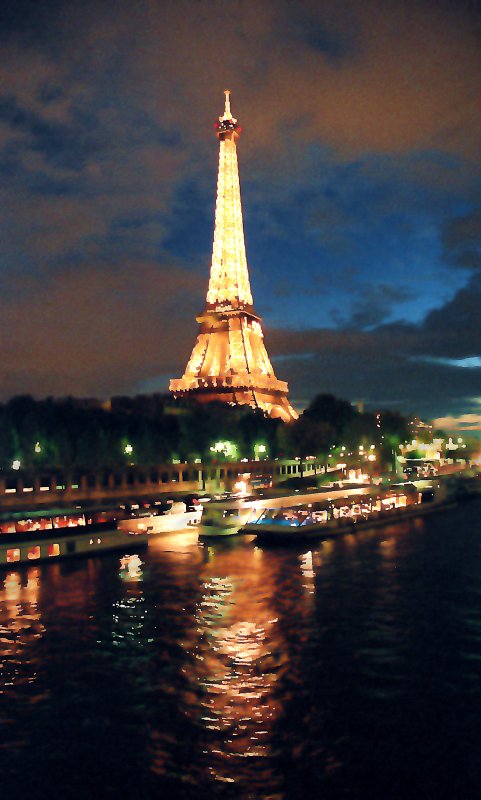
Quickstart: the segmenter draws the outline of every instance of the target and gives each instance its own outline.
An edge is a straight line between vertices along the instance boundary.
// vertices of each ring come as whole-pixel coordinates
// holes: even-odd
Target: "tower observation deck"
[[[182,378],[170,381],[170,390],[176,397],[192,397],[201,402],[220,401],[259,408],[273,417],[279,417],[289,422],[298,416],[288,401],[288,385],[276,378],[265,347],[260,319],[254,311],[246,257],[236,145],[241,129],[230,110],[230,92],[225,90],[225,111],[215,126],[219,144],[219,162],[213,250],[205,309],[197,318],[200,328],[192,353]]]

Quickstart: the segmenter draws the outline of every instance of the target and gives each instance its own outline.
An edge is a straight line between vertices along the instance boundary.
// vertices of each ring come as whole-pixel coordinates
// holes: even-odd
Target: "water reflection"
[[[120,560],[120,565],[119,576],[126,581],[137,581],[142,580],[142,562],[140,558],[137,554],[123,556]]]
[[[289,663],[289,648],[281,629],[275,601],[278,588],[279,576],[276,563],[258,548],[239,546],[235,549],[210,546],[204,550],[205,560],[199,575],[199,592],[190,624],[183,632],[181,644],[184,654],[181,673],[186,683],[180,698],[182,713],[195,727],[196,751],[189,768],[189,781],[201,787],[209,778],[219,784],[235,784],[237,793],[247,786],[253,797],[265,798],[268,785],[270,794],[281,791],[280,780],[276,780],[272,762],[278,756],[272,747],[273,732],[284,711],[282,686]],[[170,745],[158,732],[154,739],[155,770],[168,770],[165,751]]]
[[[440,797],[447,786],[446,797],[479,797],[481,730],[477,701],[481,695],[481,548],[477,507],[460,533],[459,512],[427,518],[424,523],[400,524],[299,548],[260,548],[242,541],[206,547],[180,536],[157,541],[142,554],[141,574],[123,574],[117,554],[3,573],[0,585],[1,662],[6,700],[0,707],[7,768],[1,772],[4,796],[16,797],[21,784],[23,796],[114,797],[175,797],[202,800],[287,800],[357,798],[405,800],[409,797]],[[453,730],[469,732],[469,745],[452,735]]]
[[[26,573],[12,572],[6,574],[0,589],[0,641],[1,647],[0,693],[3,693],[15,685],[34,682],[37,677],[37,667],[29,650],[34,643],[43,636],[45,631],[38,608],[39,584],[39,576],[40,572],[38,568],[30,568]]]
[[[302,577],[302,585],[307,595],[314,596],[316,588],[316,573],[318,573],[323,563],[320,550],[309,550],[299,556],[299,560]],[[314,601],[314,597],[311,597],[312,601]]]

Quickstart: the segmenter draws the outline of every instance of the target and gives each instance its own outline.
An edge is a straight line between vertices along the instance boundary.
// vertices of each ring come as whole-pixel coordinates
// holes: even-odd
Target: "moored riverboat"
[[[0,543],[3,535],[21,534],[26,536],[30,534],[33,536],[51,531],[76,530],[93,533],[115,528],[119,519],[127,514],[125,506],[121,506],[113,508],[94,508],[88,509],[78,506],[73,508],[61,508],[39,509],[3,512],[0,516]]]
[[[311,503],[327,497],[326,490],[321,490],[311,493],[285,495],[270,497],[233,497],[218,503],[210,503],[205,509],[199,529],[199,538],[207,540],[250,533],[245,527],[248,522],[261,514],[261,510],[300,506],[304,503]],[[357,484],[354,488],[346,489],[350,494],[361,495],[369,490],[363,487],[359,488]],[[334,488],[330,493],[336,498],[341,492]]]
[[[339,535],[356,531],[362,528],[381,525],[398,520],[433,512],[454,502],[441,487],[424,487],[419,489],[413,484],[378,491],[356,497],[350,496],[295,506],[285,507],[266,508],[256,511],[242,528],[242,533],[255,534],[258,541],[294,541],[310,538],[334,537]]]
[[[30,564],[40,561],[47,561],[78,556],[93,556],[104,552],[118,550],[126,552],[147,546],[148,540],[147,535],[140,533],[136,535],[116,530],[111,530],[95,533],[79,529],[75,530],[64,528],[55,530],[39,531],[35,534],[9,533],[0,537],[0,566],[10,566],[20,564]]]
[[[188,529],[199,524],[202,518],[203,505],[194,497],[190,502],[169,500],[161,504],[154,510],[139,509],[118,522],[118,530],[130,533],[144,533],[150,536],[173,532]]]
[[[248,520],[252,513],[252,504],[245,505],[245,501],[239,500],[235,500],[221,505],[214,504],[210,505],[205,509],[199,529],[199,539],[206,539],[218,538],[237,535],[242,527]]]

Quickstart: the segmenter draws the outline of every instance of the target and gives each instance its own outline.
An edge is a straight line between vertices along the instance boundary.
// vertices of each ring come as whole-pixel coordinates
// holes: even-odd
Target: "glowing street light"
[[[19,470],[21,466],[21,464],[20,460],[16,459],[12,462],[12,469],[17,470]]]
[[[37,441],[34,448],[34,452],[38,454],[39,453],[41,453],[41,447],[40,442]]]
[[[267,452],[267,448],[265,444],[261,443],[256,443],[254,446],[254,456],[256,460],[260,460],[261,457],[265,457]]]
[[[133,452],[133,446],[130,444],[126,444],[124,448],[124,453],[128,455],[131,455]]]
[[[210,451],[213,453],[222,453],[226,458],[230,458],[234,460],[237,458],[237,446],[235,443],[228,441],[219,441],[210,446]]]

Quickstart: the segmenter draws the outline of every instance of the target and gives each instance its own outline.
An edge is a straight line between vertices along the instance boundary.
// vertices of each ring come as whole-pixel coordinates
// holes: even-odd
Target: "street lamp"
[[[261,443],[256,443],[254,446],[254,454],[255,460],[260,460],[261,457],[265,457],[265,456],[267,452],[267,448],[265,444]]]
[[[237,446],[235,443],[228,441],[219,441],[210,446],[210,451],[213,453],[222,453],[225,458],[229,458],[233,460],[237,460]]]

